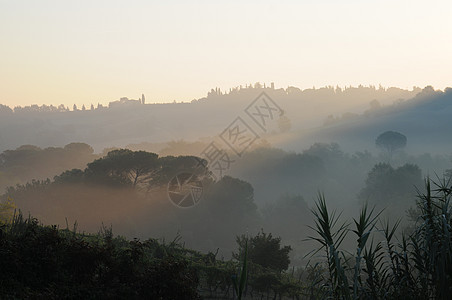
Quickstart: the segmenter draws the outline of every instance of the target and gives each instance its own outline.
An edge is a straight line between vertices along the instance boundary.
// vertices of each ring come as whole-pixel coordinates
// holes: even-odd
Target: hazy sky
[[[149,102],[187,101],[205,96],[208,90],[217,86],[223,89],[255,82],[275,83],[277,87],[297,86],[303,88],[337,85],[379,84],[406,88],[429,85],[442,89],[452,85],[452,1],[446,1],[250,1],[157,1],[33,0],[0,0],[0,102],[11,106],[37,104],[105,104],[121,97],[138,98],[143,92]]]

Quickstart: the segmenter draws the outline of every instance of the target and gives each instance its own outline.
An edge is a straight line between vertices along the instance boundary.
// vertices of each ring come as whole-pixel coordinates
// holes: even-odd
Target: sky
[[[0,0],[0,103],[12,106],[37,104],[94,105],[98,103],[107,104],[122,97],[137,99],[143,92],[148,103],[159,102],[188,101],[206,96],[211,88],[219,87],[223,90],[256,82],[268,83],[274,82],[276,87],[296,86],[303,89],[330,85],[337,86],[378,85],[408,88],[432,85],[438,90],[452,85],[452,42],[451,1],[372,1],[334,1],[330,0],[268,1],[174,1],[130,0],[126,1],[66,0]]]

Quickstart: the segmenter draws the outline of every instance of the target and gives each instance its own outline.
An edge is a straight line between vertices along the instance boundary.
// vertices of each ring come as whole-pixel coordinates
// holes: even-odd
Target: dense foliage
[[[48,147],[43,149],[33,145],[23,145],[13,150],[6,150],[0,154],[0,190],[10,185],[23,184],[34,179],[40,179],[53,178],[53,176],[69,169],[78,168],[84,168],[86,164],[98,157],[94,152],[93,148],[89,145],[84,143],[70,143],[63,147]]]
[[[427,298],[445,299],[450,292],[452,260],[450,202],[450,170],[446,172],[446,180],[431,187],[430,181],[423,189],[421,168],[401,156],[393,157],[394,167],[387,163],[375,163],[377,158],[366,152],[350,155],[342,152],[337,144],[315,144],[301,154],[287,153],[279,149],[262,148],[245,155],[237,170],[266,188],[261,191],[278,193],[291,187],[305,191],[320,180],[335,195],[330,203],[346,206],[342,200],[361,188],[357,198],[375,209],[364,207],[352,226],[327,209],[325,198],[320,197],[312,218],[306,198],[296,193],[286,193],[261,207],[256,203],[253,185],[244,180],[227,176],[216,182],[204,180],[203,201],[193,210],[176,209],[169,201],[166,189],[168,181],[178,172],[198,170],[199,160],[192,156],[162,157],[150,152],[116,149],[87,164],[85,168],[66,171],[52,180],[36,180],[7,189],[0,199],[0,270],[0,293],[7,298],[129,298],[173,299],[205,297],[235,297],[240,289],[244,297],[269,297],[358,299]],[[141,241],[112,236],[111,231],[103,229],[98,235],[87,235],[54,226],[39,225],[37,219],[11,215],[16,207],[30,211],[46,224],[67,224],[66,215],[79,221],[84,230],[95,232],[102,221],[124,230],[119,233],[134,238],[138,229],[142,237],[157,236],[174,236],[179,230],[188,248],[175,241],[169,244],[152,239]],[[420,195],[417,208],[409,211],[415,223],[389,225],[376,211],[391,204],[391,210],[384,216],[398,216],[409,207],[416,192],[415,185]],[[304,237],[306,225],[311,224],[317,222],[313,227],[318,234],[311,238],[322,245],[317,253],[326,253],[323,257],[314,256],[309,265],[304,266],[308,246],[298,244]],[[24,147],[2,155],[2,167],[11,168],[19,162],[12,157],[30,157],[48,151]],[[65,151],[82,152],[91,157],[92,149],[84,143],[65,146]],[[341,243],[354,233],[357,247],[350,253],[350,241]],[[217,259],[217,255],[234,252],[232,260]],[[265,233],[263,229],[254,237],[247,232],[256,232],[260,227],[275,234]],[[215,253],[202,254],[190,248],[206,252],[218,249]],[[359,177],[364,184],[348,183]],[[426,165],[433,160],[429,157],[422,157]],[[346,188],[348,193],[337,193]],[[240,281],[243,289],[236,288]]]
[[[113,238],[111,230],[105,229],[97,235],[84,235],[68,230],[60,230],[55,226],[41,226],[35,218],[24,219],[20,213],[10,223],[0,228],[0,292],[1,298],[32,299],[188,299],[194,299],[198,297],[197,287],[199,279],[196,271],[185,256],[183,248],[174,243],[166,245],[151,239],[144,241],[134,240],[128,241],[120,237]]]
[[[96,235],[88,235],[72,230],[40,225],[36,219],[16,214],[10,222],[2,223],[0,231],[0,293],[3,298],[90,299],[195,299],[200,297],[213,298],[233,298],[239,289],[234,289],[234,282],[239,282],[238,278],[247,278],[242,291],[244,297],[278,297],[322,299],[393,299],[397,298],[426,299],[448,299],[452,291],[452,211],[450,204],[452,193],[450,181],[434,182],[426,180],[425,193],[419,194],[418,203],[419,218],[411,232],[398,232],[399,221],[392,225],[387,221],[381,221],[380,213],[364,205],[358,218],[352,220],[353,225],[340,221],[340,215],[327,209],[325,198],[321,195],[314,211],[316,235],[311,238],[321,245],[316,253],[324,253],[324,257],[314,255],[310,264],[303,268],[289,270],[291,246],[281,246],[281,239],[261,231],[256,236],[242,235],[237,237],[238,250],[233,260],[217,259],[217,253],[202,254],[186,248],[176,239],[170,243],[149,239],[144,241],[113,237],[111,230],[104,228]],[[350,233],[356,237],[356,247],[353,254],[342,249],[342,242]]]
[[[386,131],[378,136],[375,142],[377,147],[384,150],[388,153],[390,159],[392,157],[393,153],[397,150],[405,147],[407,143],[407,139],[406,136],[398,132],[392,131]]]
[[[238,262],[234,260],[226,261],[217,259],[217,253],[204,254],[185,248],[179,241],[179,236],[170,243],[153,239],[142,241],[136,239],[132,240],[113,236],[112,230],[104,227],[95,235],[77,233],[75,224],[73,230],[41,225],[33,217],[25,218],[19,213],[8,223],[3,223],[0,228],[0,292],[1,298],[24,299],[28,298],[63,299],[197,299],[201,297],[223,297],[230,298],[234,296],[233,282],[240,270]],[[290,280],[291,276],[281,272],[280,267],[287,268],[289,263],[288,254],[290,247],[286,246],[278,250],[280,239],[261,233],[252,238],[252,259],[257,261],[250,270],[253,274],[250,280],[242,283],[247,285],[244,293],[259,295],[272,292],[282,295],[301,290],[301,283]],[[277,269],[260,266],[257,251],[267,250],[272,247],[282,258],[273,258]]]
[[[379,163],[374,166],[370,172],[369,172],[365,182],[365,186],[359,193],[358,198],[363,202],[368,202],[373,205],[385,206],[391,203],[395,205],[404,206],[408,205],[413,197],[416,196],[416,191],[414,187],[422,188],[422,173],[418,165],[406,164],[397,168],[393,168],[390,164],[384,163]]]

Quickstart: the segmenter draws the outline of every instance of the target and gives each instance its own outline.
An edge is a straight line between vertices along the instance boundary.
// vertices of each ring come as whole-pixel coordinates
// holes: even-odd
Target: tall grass
[[[321,237],[309,237],[312,239],[320,243],[321,247],[314,252],[317,253],[323,249],[325,251],[325,255],[328,273],[328,278],[326,282],[328,286],[328,289],[326,295],[329,297],[337,297],[341,295],[346,299],[351,299],[350,293],[348,279],[345,273],[344,263],[345,257],[343,252],[338,250],[340,246],[347,234],[348,224],[344,223],[338,225],[340,214],[338,215],[335,210],[330,214],[327,207],[324,195],[319,194],[318,201],[316,204],[316,208],[311,211],[315,217],[315,227],[310,227]],[[339,228],[336,229],[337,224]]]
[[[340,299],[452,299],[452,225],[450,201],[452,193],[450,181],[440,180],[434,181],[426,179],[425,184],[426,192],[418,194],[417,204],[420,214],[413,232],[409,234],[405,233],[397,234],[400,220],[392,224],[388,221],[380,221],[381,212],[376,212],[365,205],[362,209],[358,219],[354,219],[352,224],[339,221],[341,216],[334,211],[330,213],[323,195],[319,195],[316,207],[312,211],[315,217],[315,226],[311,228],[318,234],[309,238],[318,242],[320,246],[312,255],[322,250],[325,254],[323,262],[326,267],[322,281],[317,283],[315,289],[323,292],[321,298]],[[354,234],[356,238],[356,249],[352,259],[339,247],[348,234]]]
[[[248,241],[246,241],[244,252],[244,254],[241,271],[240,273],[240,277],[237,281],[237,277],[233,277],[233,283],[235,294],[237,295],[237,299],[240,300],[242,299],[243,292],[245,289],[247,278],[248,270],[247,266],[248,258]]]

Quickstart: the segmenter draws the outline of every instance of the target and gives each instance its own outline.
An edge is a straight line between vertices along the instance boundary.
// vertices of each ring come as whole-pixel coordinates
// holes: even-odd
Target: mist
[[[384,210],[389,217],[404,215],[415,206],[416,188],[421,189],[425,176],[444,175],[451,167],[451,153],[445,146],[444,134],[450,134],[450,125],[444,117],[449,107],[450,89],[435,91],[429,87],[411,91],[368,87],[301,90],[296,88],[276,89],[257,85],[232,89],[226,94],[215,88],[207,97],[190,103],[148,104],[129,99],[92,110],[60,110],[47,107],[4,109],[2,121],[9,126],[2,126],[3,147],[13,147],[33,135],[37,145],[22,145],[2,153],[0,169],[5,199],[11,196],[19,209],[36,217],[46,224],[58,224],[61,228],[77,224],[78,231],[95,232],[103,225],[112,226],[116,233],[130,238],[151,236],[170,239],[179,234],[189,247],[205,252],[221,248],[221,254],[229,258],[235,244],[235,236],[264,228],[303,250],[300,242],[309,234],[306,225],[312,225],[311,210],[320,192],[326,196],[331,207],[344,211],[345,216],[352,216],[365,202]],[[220,135],[235,115],[242,116],[248,100],[256,98],[263,91],[281,107],[282,114],[263,131],[259,131],[258,139],[239,157],[230,149],[223,151],[234,159],[218,178],[205,186],[200,204],[191,209],[178,209],[168,199],[168,183],[178,170],[193,171],[194,160],[187,165],[188,157],[202,157],[211,141],[221,142]],[[112,158],[128,148],[127,153],[154,153],[160,162],[142,183],[132,185],[130,176],[121,175],[121,164],[134,164],[130,157],[106,167],[91,170],[95,164]],[[387,129],[394,129],[407,135],[407,145],[389,156],[375,144],[376,137]],[[231,202],[241,183],[247,186],[248,192],[238,196],[250,202],[248,207],[220,204]],[[435,131],[418,131],[412,123],[420,113],[432,121],[429,125]],[[386,176],[393,176],[400,186],[394,186],[390,195],[375,194],[375,189],[391,189],[388,184],[380,183]],[[229,188],[217,188],[229,180]],[[240,218],[231,216],[245,209]],[[79,141],[58,147],[71,139]],[[150,174],[162,176],[158,182]],[[23,120],[35,119],[33,125]],[[389,172],[378,175],[381,168]],[[370,179],[380,175],[376,183]],[[245,223],[237,222],[243,216]],[[183,165],[174,165],[179,160]]]
[[[355,2],[313,1],[63,1],[0,1],[0,172],[0,299],[397,299],[449,299],[452,292],[452,76],[451,2],[393,1]]]

